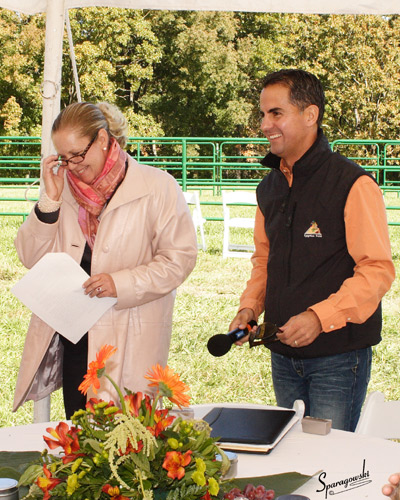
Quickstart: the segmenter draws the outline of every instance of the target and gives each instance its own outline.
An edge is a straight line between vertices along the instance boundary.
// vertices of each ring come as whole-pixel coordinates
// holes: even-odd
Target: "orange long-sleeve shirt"
[[[339,290],[320,302],[310,306],[320,320],[324,333],[344,327],[347,322],[363,323],[372,315],[384,295],[390,288],[395,276],[394,266],[392,261],[385,206],[379,186],[369,176],[361,176],[354,183],[347,198],[344,214],[347,248],[355,263],[353,276],[345,280]],[[250,307],[258,318],[263,311],[266,291],[269,242],[266,235],[264,217],[261,211],[257,208],[254,233],[255,251],[252,257],[253,269],[246,288],[241,297],[239,310]],[[281,170],[287,179],[290,186],[292,183],[292,172],[286,167],[281,165]]]

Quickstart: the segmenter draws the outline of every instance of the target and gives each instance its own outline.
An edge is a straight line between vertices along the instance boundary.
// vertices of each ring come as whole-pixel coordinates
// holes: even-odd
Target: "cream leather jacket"
[[[133,391],[147,390],[147,382],[143,377],[151,366],[158,362],[164,366],[167,362],[172,326],[172,315],[176,289],[186,278],[195,266],[197,251],[196,236],[190,213],[180,188],[172,176],[156,168],[142,165],[129,157],[129,167],[124,180],[102,214],[92,254],[92,274],[109,273],[115,282],[117,293],[117,303],[89,330],[89,345],[88,362],[92,361],[102,345],[109,344],[117,347],[117,352],[107,363],[107,372],[121,388],[127,387]],[[32,316],[25,343],[15,392],[14,411],[27,400],[40,400],[62,385],[62,367],[61,344],[54,330],[36,316]],[[47,252],[67,252],[80,264],[85,245],[85,239],[78,223],[78,206],[71,194],[66,181],[58,222],[49,225],[40,221],[33,210],[18,232],[15,243],[20,260],[27,268],[31,268]],[[103,376],[98,397],[118,401],[116,392]],[[88,397],[94,396],[89,391]]]

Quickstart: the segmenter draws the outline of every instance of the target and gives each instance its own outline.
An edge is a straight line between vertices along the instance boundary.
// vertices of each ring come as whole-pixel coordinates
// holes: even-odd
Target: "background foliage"
[[[328,99],[325,126],[329,139],[346,138],[394,139],[400,137],[400,126],[396,104],[400,96],[399,76],[400,60],[400,20],[398,16],[308,15],[215,12],[195,12],[149,11],[109,8],[87,8],[69,10],[83,100],[107,100],[117,104],[129,119],[131,136],[256,136],[260,134],[258,120],[258,97],[260,80],[267,72],[284,67],[298,67],[314,72],[323,82]],[[45,19],[43,15],[25,16],[0,8],[0,135],[40,135],[41,113],[40,85],[42,81]],[[64,48],[62,106],[76,100],[69,55],[68,41],[65,36]]]

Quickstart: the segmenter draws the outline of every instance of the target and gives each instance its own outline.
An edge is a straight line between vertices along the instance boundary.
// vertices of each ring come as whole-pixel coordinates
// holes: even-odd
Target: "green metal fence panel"
[[[188,185],[192,185],[200,180],[203,185],[207,185],[214,190],[213,184],[216,180],[215,164],[217,160],[215,139],[201,138],[173,138],[165,137],[163,138],[152,137],[148,138],[129,138],[127,149],[134,158],[141,163],[162,168],[172,174],[181,185],[184,191]]]
[[[211,191],[214,196],[220,195],[222,189],[254,189],[269,170],[260,165],[260,161],[264,156],[268,148],[268,140],[264,138],[166,137],[129,137],[127,147],[128,152],[139,162],[163,169],[172,174],[181,185],[183,190],[196,189],[202,191]],[[6,204],[37,200],[38,190],[33,191],[40,179],[40,157],[41,137],[26,137],[2,136],[0,142],[0,216],[13,213]],[[372,173],[385,193],[393,191],[398,195],[400,191],[400,140],[364,140],[338,139],[331,143],[332,149],[343,154],[356,162]],[[29,195],[20,193],[22,188],[30,188]],[[16,211],[15,214],[26,216],[28,212]],[[388,207],[388,210],[396,211],[397,207]],[[210,204],[210,201],[201,201],[201,204]],[[211,216],[209,220],[221,220]],[[18,190],[18,194],[14,194],[13,190]],[[390,224],[400,225],[391,221]]]
[[[363,167],[374,175],[379,185],[387,190],[400,187],[400,140],[362,140],[340,139],[332,142],[331,145],[332,149],[343,154]]]

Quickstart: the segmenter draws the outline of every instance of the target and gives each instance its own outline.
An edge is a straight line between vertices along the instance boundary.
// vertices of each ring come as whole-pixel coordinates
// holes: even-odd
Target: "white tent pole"
[[[51,141],[51,129],[53,122],[60,110],[60,99],[63,37],[64,33],[65,11],[65,0],[47,0],[46,23],[45,48],[44,63],[44,73],[42,87],[43,106],[42,123],[42,133],[41,156],[43,158],[55,152]]]
[[[77,69],[76,60],[73,41],[71,28],[69,16],[67,10],[65,14],[65,18],[68,37],[70,53],[71,64],[72,66],[75,84],[77,97],[77,102],[82,102],[81,96],[79,79]]]
[[[54,152],[54,148],[51,141],[51,130],[52,124],[60,109],[61,70],[62,64],[62,49],[64,29],[64,24],[65,0],[47,0],[46,23],[45,49],[44,64],[44,73],[42,87],[43,104],[42,125],[41,158],[43,158]],[[44,422],[50,420],[50,396],[34,403],[34,422]]]

